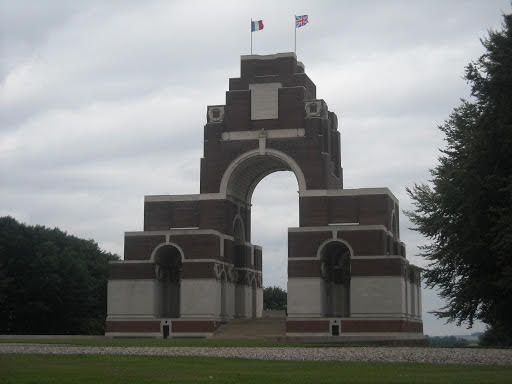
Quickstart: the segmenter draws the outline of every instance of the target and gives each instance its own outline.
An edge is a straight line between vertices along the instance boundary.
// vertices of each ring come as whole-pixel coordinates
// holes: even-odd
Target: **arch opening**
[[[296,162],[289,156],[279,151],[268,149],[263,154],[256,150],[245,153],[231,163],[225,172],[221,181],[220,191],[239,200],[246,202],[250,204],[254,190],[261,180],[271,173],[282,171],[291,171],[295,176],[299,188],[299,192],[306,189],[306,184],[304,174]]]
[[[163,245],[157,249],[154,255],[155,270],[157,285],[158,299],[157,299],[160,317],[167,318],[175,318],[180,317],[180,292],[181,282],[182,260],[180,251],[172,245]]]
[[[233,220],[233,236],[235,245],[234,266],[239,272],[239,278],[235,286],[235,317],[258,317],[263,307],[263,287],[257,281],[247,280],[248,270],[253,270],[256,275],[263,272],[267,286],[279,286],[286,289],[288,274],[287,228],[298,226],[299,206],[299,193],[307,189],[304,174],[294,159],[282,152],[272,149],[260,149],[243,153],[226,168],[220,184],[220,192],[234,199],[238,205],[238,213]],[[264,185],[265,192],[262,200],[258,199],[253,207],[253,195],[258,185]],[[256,256],[255,244],[263,245],[266,262],[262,263],[261,256]],[[290,193],[296,190],[294,205],[290,205]],[[271,195],[267,193],[269,185],[266,180],[270,180]],[[277,173],[281,174],[279,178],[273,177]],[[282,177],[283,171],[287,171],[285,177]],[[272,209],[266,209],[270,203]],[[261,209],[263,204],[263,216]],[[284,179],[285,183],[280,182]]]
[[[287,290],[288,282],[288,227],[299,227],[299,197],[297,193],[297,181],[291,172],[277,172],[264,177],[255,189],[251,209],[251,238],[255,244],[261,245],[263,249],[263,255],[262,266],[264,287],[277,287]]]
[[[350,317],[350,264],[351,254],[350,250],[344,243],[337,241],[332,241],[324,245],[320,253],[322,281],[322,290],[324,291],[322,307],[322,312],[325,317]]]

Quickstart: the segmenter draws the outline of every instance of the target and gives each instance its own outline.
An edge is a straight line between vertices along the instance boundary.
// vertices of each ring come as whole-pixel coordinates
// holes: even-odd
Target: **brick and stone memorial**
[[[276,171],[292,171],[297,180],[299,199],[299,227],[288,229],[288,270],[286,336],[301,337],[348,338],[359,340],[423,340],[421,301],[420,270],[408,262],[399,231],[399,202],[388,188],[344,189],[340,153],[340,135],[337,116],[316,93],[316,88],[294,53],[241,56],[241,77],[230,79],[225,105],[208,105],[204,130],[204,154],[200,164],[200,193],[187,195],[158,195],[144,196],[144,231],[124,233],[124,260],[110,263],[106,335],[113,337],[211,337],[221,325],[238,318],[259,318],[263,308],[262,265],[262,247],[251,243],[251,200],[254,189],[263,178]]]

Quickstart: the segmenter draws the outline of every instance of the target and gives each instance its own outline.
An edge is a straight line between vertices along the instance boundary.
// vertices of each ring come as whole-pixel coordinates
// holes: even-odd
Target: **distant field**
[[[438,365],[430,364],[318,362],[267,361],[217,358],[125,356],[101,355],[21,355],[5,354],[0,356],[0,384],[29,383],[74,383],[167,383],[280,383],[420,383],[510,383],[512,376],[512,366]]]

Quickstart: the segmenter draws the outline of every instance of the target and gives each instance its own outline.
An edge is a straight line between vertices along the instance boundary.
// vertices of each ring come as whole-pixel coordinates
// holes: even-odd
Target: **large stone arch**
[[[126,333],[159,336],[162,324],[172,324],[171,335],[183,337],[211,336],[221,323],[235,317],[251,318],[255,313],[252,303],[262,303],[262,249],[251,241],[251,201],[256,186],[269,174],[279,171],[291,171],[297,180],[299,207],[299,224],[288,229],[288,291],[286,334],[295,337],[338,335],[364,337],[371,332],[373,340],[402,332],[409,342],[411,332],[421,341],[421,286],[415,268],[405,258],[405,246],[399,239],[399,202],[387,188],[343,189],[340,136],[336,114],[329,109],[325,101],[317,98],[315,86],[293,52],[273,55],[242,56],[240,77],[230,79],[225,105],[208,105],[201,162],[199,194],[146,196],[144,200],[144,231],[126,233],[124,261],[111,262],[108,287],[107,334],[114,336]],[[179,318],[170,318],[159,310],[156,295],[161,284],[156,277],[158,263],[165,269],[167,265],[159,254],[172,246],[174,258],[183,261],[181,313]],[[323,299],[335,291],[346,305],[342,308],[322,308]],[[344,265],[348,280],[338,273]],[[169,238],[183,247],[170,243]],[[407,276],[408,268],[415,271]],[[262,313],[257,306],[257,317]]]
[[[253,192],[259,182],[266,176],[274,172],[281,171],[291,171],[295,176],[298,184],[299,194],[306,190],[306,180],[303,171],[294,159],[283,152],[273,149],[268,148],[263,151],[259,149],[252,150],[244,153],[231,162],[224,172],[220,185],[220,194],[227,196],[231,196],[248,203],[251,202]]]

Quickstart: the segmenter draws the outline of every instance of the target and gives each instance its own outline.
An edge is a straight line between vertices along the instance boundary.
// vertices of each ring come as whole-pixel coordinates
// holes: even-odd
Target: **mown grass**
[[[444,365],[438,364],[322,362],[269,361],[217,358],[183,357],[126,356],[102,355],[27,355],[5,354],[0,356],[0,384],[29,383],[71,383],[167,383],[280,383],[416,383],[510,383],[512,378],[512,366]]]

